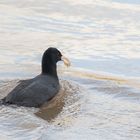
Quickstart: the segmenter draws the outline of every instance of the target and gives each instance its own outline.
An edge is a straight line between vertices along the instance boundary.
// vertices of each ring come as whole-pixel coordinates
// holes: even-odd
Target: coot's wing
[[[57,81],[51,77],[47,76],[38,76],[40,77],[36,77],[36,79],[35,79],[26,87],[18,94],[16,94],[16,99],[14,99],[14,103],[18,105],[26,106],[31,107],[39,107],[44,103],[52,98],[58,93],[59,89],[59,85]]]
[[[26,80],[22,80],[18,81],[18,82],[17,86],[13,89],[12,89],[11,93],[10,91],[9,93],[6,97],[2,99],[3,103],[8,103],[9,102],[10,103],[11,98],[15,96],[12,95],[19,93],[31,83],[33,79],[30,79]]]
[[[19,92],[28,86],[33,80],[34,79],[28,79],[26,80],[22,80],[18,81],[18,84],[9,94],[16,92],[18,93]]]

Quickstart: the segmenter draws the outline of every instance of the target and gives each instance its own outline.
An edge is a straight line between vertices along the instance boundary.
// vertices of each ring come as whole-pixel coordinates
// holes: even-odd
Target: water
[[[62,63],[58,63],[58,70],[61,86],[60,93],[51,101],[40,109],[29,108],[12,106],[8,107],[0,106],[0,140],[23,140],[27,139],[40,140],[54,140],[58,139],[75,140],[79,139],[84,140],[127,140],[131,139],[136,140],[140,140],[140,105],[140,39],[140,8],[139,1],[99,0],[61,0],[57,1],[41,0],[26,0],[22,1],[14,0],[0,0],[0,98],[4,96],[17,85],[18,80],[30,78],[35,76],[40,73],[40,64],[42,53],[50,46],[56,47],[62,51],[71,61],[72,65],[69,69],[64,67]]]

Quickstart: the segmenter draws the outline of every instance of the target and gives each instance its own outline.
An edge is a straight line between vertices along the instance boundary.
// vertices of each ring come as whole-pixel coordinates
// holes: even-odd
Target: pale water
[[[64,67],[62,63],[58,63],[58,70],[61,86],[61,91],[54,99],[40,109],[11,106],[10,107],[0,106],[0,140],[86,140],[140,140],[140,2],[137,0],[86,0],[39,0],[0,0],[0,98],[4,96],[14,88],[19,80],[33,77],[40,73],[40,63],[43,52],[49,47],[55,47],[59,49],[71,60],[72,66],[69,68]]]

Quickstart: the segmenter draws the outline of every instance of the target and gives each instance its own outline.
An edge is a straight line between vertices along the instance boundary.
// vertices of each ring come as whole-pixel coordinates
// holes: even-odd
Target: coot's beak
[[[68,68],[70,65],[71,65],[69,59],[62,55],[61,58],[61,59]]]

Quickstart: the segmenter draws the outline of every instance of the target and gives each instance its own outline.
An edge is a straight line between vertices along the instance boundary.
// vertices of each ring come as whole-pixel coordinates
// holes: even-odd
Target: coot
[[[19,83],[5,98],[1,99],[1,104],[6,104],[4,105],[10,104],[14,104],[19,106],[34,107],[39,107],[51,99],[58,93],[60,88],[59,81],[57,74],[57,67],[56,63],[61,60],[68,66],[70,65],[70,61],[65,57],[64,57],[58,49],[54,48],[50,47],[52,48],[48,48],[44,53],[42,59],[42,70],[41,74],[32,79],[25,80],[19,81]]]

